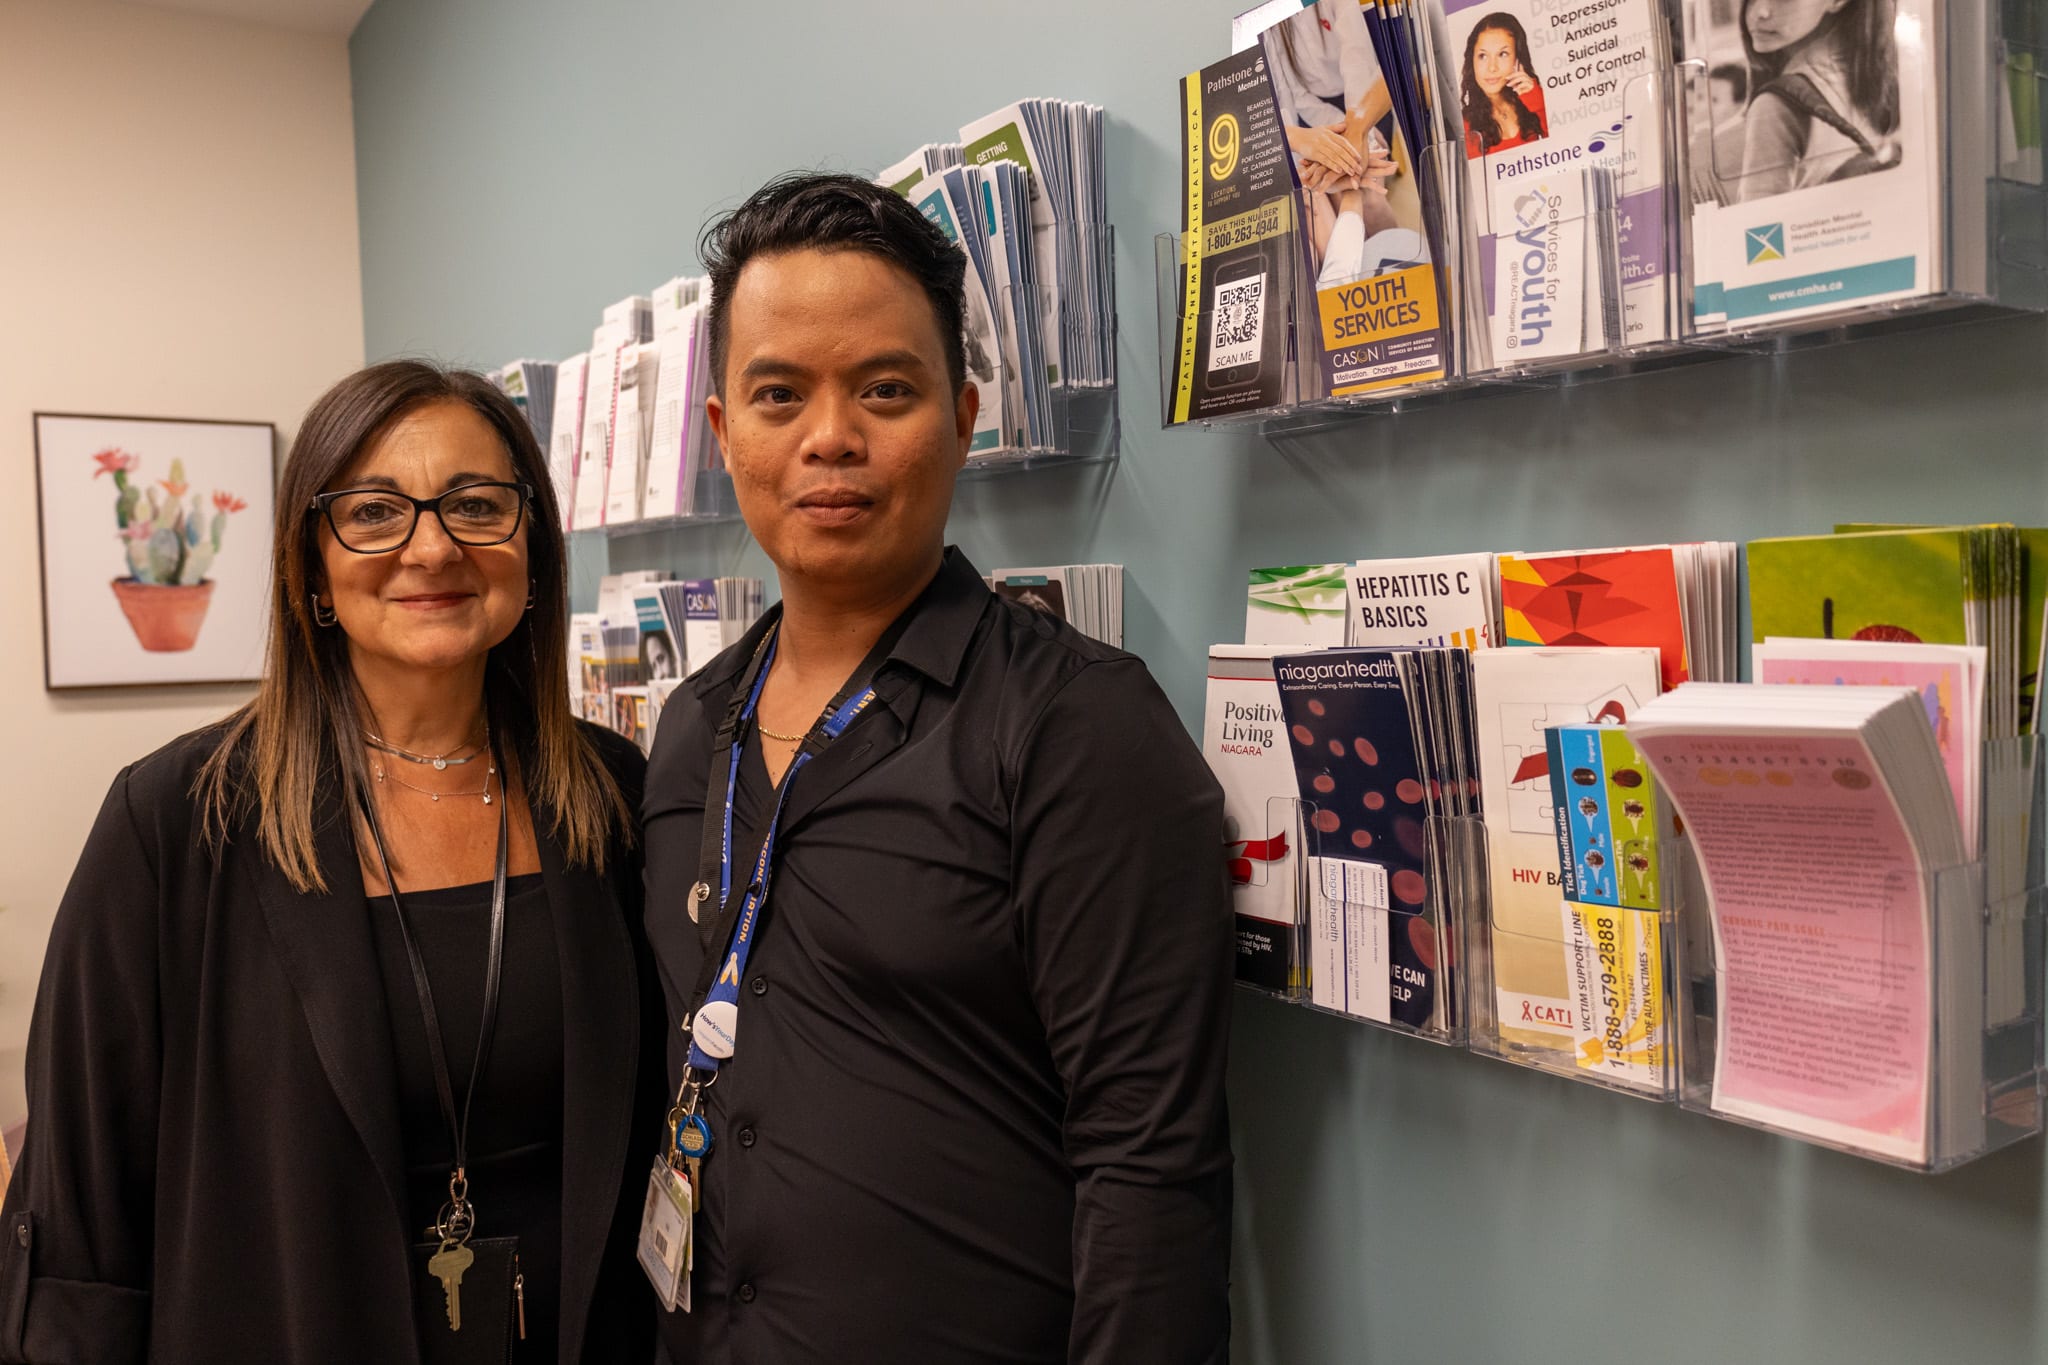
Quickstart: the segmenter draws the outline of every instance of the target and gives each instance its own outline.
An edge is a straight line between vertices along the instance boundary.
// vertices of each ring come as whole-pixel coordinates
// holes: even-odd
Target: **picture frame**
[[[268,622],[277,471],[277,431],[271,422],[144,417],[38,411],[33,413],[45,690],[252,682],[260,678]]]

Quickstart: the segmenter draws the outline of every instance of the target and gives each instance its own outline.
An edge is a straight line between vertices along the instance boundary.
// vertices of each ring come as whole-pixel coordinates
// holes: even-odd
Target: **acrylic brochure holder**
[[[1483,884],[1483,833],[1476,818],[1438,816],[1412,821],[1416,839],[1406,863],[1422,853],[1428,874],[1375,861],[1340,832],[1336,814],[1303,802],[1303,942],[1307,992],[1299,1003],[1437,1043],[1456,1046],[1465,1040],[1467,1011],[1462,960],[1474,898]]]
[[[1807,947],[1766,924],[1720,925],[1705,902],[1685,907],[1676,944],[1681,1104],[1688,1109],[1914,1171],[1944,1171],[2041,1131],[2043,1116],[2043,819],[2041,746],[2029,737],[1985,745],[1985,848],[1979,861],[1928,873],[1922,880],[1886,877],[1878,894],[1829,911],[1833,921],[1854,926]],[[1773,935],[1769,954],[1749,951],[1762,935]],[[1788,885],[1787,906],[1803,893]]]
[[[1776,269],[1769,285],[1724,286],[1714,278],[1695,281],[1694,343],[1706,348],[1775,350],[1838,341],[1869,333],[1989,315],[2048,310],[2048,191],[2042,168],[2042,35],[2048,35],[2048,7],[2036,0],[2013,4],[1957,4],[1935,7],[1936,32],[1902,11],[1893,30],[1899,112],[1894,129],[1880,134],[1841,113],[1813,83],[1782,78],[1771,83],[1782,101],[1816,110],[1806,122],[1816,131],[1795,151],[1753,151],[1744,143],[1744,120],[1714,114],[1712,73],[1744,58],[1735,30],[1723,28],[1692,45],[1701,55],[1676,66],[1688,200],[1705,212],[1733,209],[1797,188],[1847,183],[1894,167],[1918,174],[1914,160],[1939,162],[1933,203],[1903,196],[1883,205],[1868,228],[1813,210],[1794,220],[1781,210],[1740,216],[1749,263],[1794,261],[1847,229],[1882,237],[1890,217],[1921,210],[1931,213],[1931,250],[1923,260],[1908,254],[1851,268],[1805,274]],[[1916,131],[1913,72],[1935,72],[1934,127]],[[1838,292],[1843,305],[1818,312],[1812,304]],[[1795,309],[1796,316],[1779,320],[1772,311]]]
[[[1633,77],[1621,87],[1621,115],[1612,128],[1586,142],[1586,162],[1548,149],[1541,142],[1471,158],[1458,143],[1431,149],[1462,186],[1461,259],[1465,376],[1476,383],[1526,382],[1586,371],[1621,374],[1642,358],[1683,353],[1683,222],[1675,182],[1676,121],[1669,74],[1654,72]]]
[[[1062,224],[1055,230],[1057,284],[1061,303],[1059,336],[1042,338],[1046,365],[1045,405],[1034,433],[1031,421],[1012,422],[1010,433],[996,446],[971,452],[961,477],[968,478],[1066,464],[1102,463],[1116,459],[1120,441],[1115,354],[1117,330],[1114,302],[1114,229],[1111,225]],[[1037,310],[1016,310],[1012,286],[1003,286],[991,319],[999,341],[1001,383],[1013,405],[1030,399],[1018,368],[1020,354],[1012,318],[1037,316]],[[1082,303],[1091,294],[1109,305],[1096,326]]]
[[[1653,852],[1661,907],[1651,910],[1568,902],[1559,893],[1556,914],[1544,927],[1503,924],[1495,897],[1488,895],[1467,955],[1471,1009],[1469,1048],[1476,1053],[1641,1098],[1669,1101],[1676,1099],[1678,1078],[1674,998],[1674,942],[1686,893],[1688,855],[1684,840],[1663,840],[1652,850],[1615,849],[1616,857],[1627,859]]]
[[[1178,233],[1160,233],[1155,238],[1155,274],[1163,424],[1211,427],[1317,424],[1320,393],[1313,369],[1303,370],[1303,357],[1315,357],[1315,304],[1293,227],[1297,202],[1290,193],[1204,229],[1206,240],[1196,262],[1231,253],[1212,271],[1190,270],[1187,245]]]

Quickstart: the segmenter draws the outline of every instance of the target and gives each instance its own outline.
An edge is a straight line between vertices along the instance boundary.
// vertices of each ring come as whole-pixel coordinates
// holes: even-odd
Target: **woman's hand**
[[[1398,173],[1398,164],[1387,151],[1375,145],[1369,148],[1367,164],[1361,179],[1373,188],[1384,191],[1386,181]]]
[[[1290,147],[1304,163],[1319,163],[1345,176],[1355,176],[1363,173],[1365,166],[1357,147],[1335,127],[1293,128],[1288,131]]]
[[[1507,87],[1518,95],[1525,95],[1537,88],[1537,82],[1522,66],[1518,65],[1507,79]]]

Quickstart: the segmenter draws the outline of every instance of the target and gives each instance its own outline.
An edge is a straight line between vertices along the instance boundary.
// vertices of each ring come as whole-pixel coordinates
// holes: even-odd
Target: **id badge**
[[[637,1244],[637,1258],[666,1310],[690,1312],[690,1271],[693,1258],[691,1243],[692,1195],[688,1180],[657,1155],[651,1173]]]

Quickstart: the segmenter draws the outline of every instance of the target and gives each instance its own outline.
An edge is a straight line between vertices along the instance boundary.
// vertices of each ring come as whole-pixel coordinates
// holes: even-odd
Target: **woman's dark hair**
[[[1478,137],[1481,154],[1489,152],[1501,142],[1491,100],[1477,84],[1474,74],[1475,47],[1484,33],[1494,31],[1505,32],[1512,40],[1517,61],[1525,71],[1529,68],[1527,35],[1519,19],[1505,12],[1494,12],[1481,19],[1468,36],[1461,74],[1461,95],[1462,113],[1467,129]],[[1511,87],[1504,87],[1501,94],[1515,116],[1519,142],[1540,138],[1547,132],[1541,119],[1523,103],[1519,94]]]
[[[965,255],[908,200],[886,188],[852,175],[794,172],[774,179],[753,193],[742,205],[708,224],[699,240],[699,255],[710,277],[712,292],[708,315],[710,373],[715,390],[723,396],[732,294],[746,264],[759,257],[806,250],[866,252],[902,269],[916,279],[931,306],[945,350],[946,371],[955,394],[966,380],[963,334]]]
[[[360,738],[363,723],[344,630],[315,623],[312,598],[324,580],[320,547],[323,519],[310,513],[314,499],[396,420],[428,403],[463,403],[485,420],[504,442],[517,480],[533,487],[533,498],[523,523],[534,602],[508,637],[490,650],[486,666],[488,721],[510,776],[516,775],[535,808],[547,806],[569,862],[602,869],[609,837],[632,832],[632,812],[593,744],[579,729],[566,698],[568,562],[558,507],[546,462],[526,417],[492,382],[478,374],[417,361],[392,361],[364,368],[335,385],[307,411],[286,463],[276,501],[270,618],[264,674],[255,698],[227,720],[225,740],[203,768],[194,787],[206,840],[217,848],[240,820],[256,814],[259,845],[299,891],[324,890],[335,869],[318,866],[314,817],[322,792],[337,784],[358,830],[362,829],[369,787]]]
[[[1843,65],[1848,95],[1855,111],[1880,135],[1896,133],[1900,119],[1894,0],[1849,0],[1844,8],[1826,16],[1807,38],[1792,48],[1765,55],[1754,49],[1747,18],[1753,0],[1742,0],[1738,27],[1753,76],[1752,88],[1760,96],[1783,72],[1793,52],[1842,30]]]

